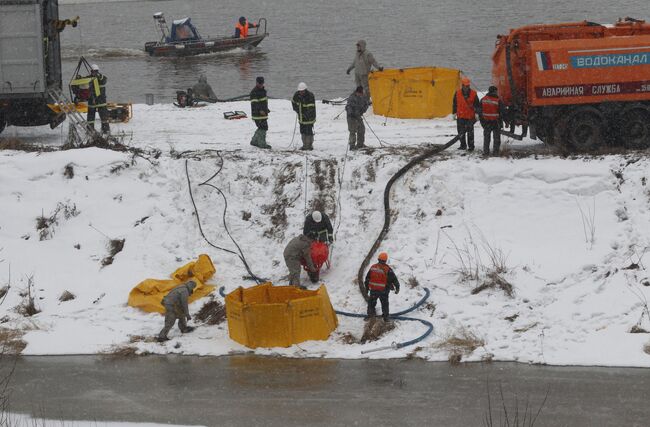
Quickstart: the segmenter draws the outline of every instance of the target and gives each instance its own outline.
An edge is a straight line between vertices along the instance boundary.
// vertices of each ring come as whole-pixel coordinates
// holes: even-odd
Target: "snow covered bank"
[[[295,119],[288,100],[272,100],[268,139],[274,150],[262,152],[247,144],[255,128],[250,120],[223,120],[224,110],[249,110],[247,103],[222,104],[183,110],[166,105],[136,106],[133,121],[113,128],[127,133],[126,143],[141,148],[155,148],[164,152],[155,165],[131,155],[96,148],[46,153],[0,151],[0,285],[12,283],[0,309],[1,327],[24,331],[25,354],[99,353],[129,346],[143,352],[218,355],[249,350],[228,339],[226,325],[202,326],[186,337],[174,330],[171,341],[162,345],[150,341],[163,325],[160,314],[146,314],[126,306],[128,291],[145,277],[164,278],[171,270],[203,253],[209,253],[218,269],[211,283],[229,289],[253,284],[242,279],[246,271],[235,256],[213,249],[201,237],[189,195],[186,167],[205,234],[216,245],[233,249],[222,223],[224,202],[216,191],[200,184],[224,166],[212,183],[223,190],[228,200],[227,224],[256,273],[282,285],[287,273],[281,253],[288,240],[300,232],[305,213],[316,199],[322,202],[337,228],[332,267],[321,275],[336,309],[362,313],[366,309],[355,282],[357,269],[383,225],[382,194],[387,180],[427,143],[445,143],[455,132],[452,120],[398,120],[368,115],[369,124],[385,143],[383,148],[368,129],[366,142],[375,149],[346,153],[347,127],[341,106],[319,105],[314,152],[302,153],[298,134],[291,145]],[[434,334],[418,346],[369,354],[373,358],[415,356],[430,360],[445,360],[458,353],[465,360],[491,359],[554,364],[650,366],[650,356],[643,351],[649,335],[629,332],[632,328],[650,330],[645,304],[649,283],[644,265],[645,249],[649,246],[650,194],[645,180],[650,161],[643,155],[561,158],[543,154],[520,159],[479,157],[454,150],[417,167],[395,185],[392,198],[395,220],[383,246],[403,285],[399,295],[391,295],[391,311],[409,307],[421,298],[426,286],[432,293],[429,303],[412,315],[433,321]],[[417,323],[398,323],[394,330],[374,344],[346,344],[349,338],[361,337],[363,321],[339,316],[340,326],[327,342],[308,342],[290,348],[258,349],[256,353],[304,357],[360,358],[362,350],[414,338],[425,330]],[[53,145],[60,144],[65,130],[8,128],[1,137]],[[28,318],[17,313],[30,277],[37,307],[41,312]],[[124,247],[111,264],[103,267],[110,239],[125,239]],[[38,217],[51,218],[56,211],[56,221],[42,233],[36,229]],[[58,301],[64,290],[76,295],[72,301]],[[506,287],[512,284],[512,297],[497,286]],[[191,307],[194,313],[204,304],[200,300]],[[74,175],[63,176],[67,165]],[[531,141],[523,145],[538,149]]]

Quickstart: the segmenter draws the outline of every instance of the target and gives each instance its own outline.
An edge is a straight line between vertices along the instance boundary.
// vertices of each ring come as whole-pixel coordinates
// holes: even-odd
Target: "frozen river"
[[[417,360],[340,360],[269,358],[243,355],[226,357],[161,357],[155,356],[131,358],[87,357],[24,357],[18,360],[12,380],[12,412],[27,412],[50,419],[149,422],[213,426],[245,425],[252,426],[358,425],[389,426],[479,426],[487,412],[487,388],[489,383],[495,426],[503,414],[499,387],[501,387],[511,417],[516,397],[522,416],[526,401],[535,413],[548,391],[548,397],[535,426],[646,426],[650,413],[647,403],[650,396],[650,370],[629,368],[555,367],[507,363],[448,365]]]

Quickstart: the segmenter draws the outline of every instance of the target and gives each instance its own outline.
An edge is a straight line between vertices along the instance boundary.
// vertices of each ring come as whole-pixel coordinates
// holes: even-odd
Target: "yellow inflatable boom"
[[[141,282],[130,292],[128,300],[128,305],[132,307],[138,308],[146,312],[156,312],[164,314],[165,310],[161,303],[163,297],[175,287],[183,283],[191,278],[198,284],[193,293],[189,298],[190,303],[211,293],[215,287],[203,284],[212,277],[216,270],[209,256],[201,253],[196,261],[191,262],[179,268],[171,274],[172,280],[147,279]]]
[[[388,117],[422,119],[447,116],[452,113],[452,105],[454,93],[459,86],[460,71],[455,69],[432,67],[419,67],[417,68],[394,69],[372,72],[369,77],[369,86],[372,99],[373,113]]]

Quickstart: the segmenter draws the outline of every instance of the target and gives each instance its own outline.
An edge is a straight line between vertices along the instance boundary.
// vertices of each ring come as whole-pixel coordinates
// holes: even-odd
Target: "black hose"
[[[197,206],[194,200],[192,191],[191,182],[189,177],[188,164],[188,160],[185,161],[185,168],[189,192],[192,204],[195,212],[200,233],[204,239],[208,244],[216,249],[221,250],[236,255],[242,262],[251,278],[259,284],[268,280],[259,277],[253,273],[245,257],[241,248],[231,234],[226,223],[226,215],[228,204],[226,197],[222,190],[209,182],[217,176],[222,171],[224,160],[218,150],[216,152],[220,159],[219,169],[210,178],[198,185],[200,186],[205,185],[217,190],[224,200],[224,207],[222,221],[227,234],[237,249],[238,253],[229,249],[217,246],[208,239],[203,231]]]
[[[394,175],[390,179],[385,187],[384,196],[384,225],[379,235],[359,268],[357,278],[359,289],[364,299],[368,301],[368,296],[366,292],[363,278],[363,274],[374,254],[389,231],[391,218],[390,209],[390,192],[393,184],[402,176],[415,165],[432,156],[441,152],[450,147],[458,141],[463,134],[459,134],[442,146],[438,146],[431,148],[423,153],[414,158],[404,166]]]

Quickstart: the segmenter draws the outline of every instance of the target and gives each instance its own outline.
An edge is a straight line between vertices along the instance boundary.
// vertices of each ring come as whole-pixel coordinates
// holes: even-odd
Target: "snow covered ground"
[[[322,272],[335,309],[363,313],[366,307],[355,282],[357,269],[383,226],[382,194],[388,178],[429,143],[446,143],[456,131],[452,120],[397,120],[367,114],[367,119],[384,144],[367,131],[368,150],[347,153],[347,128],[342,106],[319,105],[314,152],[302,153],[298,134],[291,145],[295,119],[288,100],[272,100],[268,138],[272,151],[262,151],[247,144],[255,128],[251,120],[223,120],[223,111],[250,110],[247,103],[218,104],[183,111],[169,105],[136,105],[132,122],[113,126],[114,132],[125,132],[128,145],[163,151],[155,164],[129,154],[95,148],[37,153],[2,150],[0,158],[0,285],[11,284],[0,308],[0,327],[24,333],[24,354],[90,354],[134,346],[139,352],[217,355],[251,351],[229,339],[226,325],[199,327],[193,334],[181,336],[175,328],[170,341],[162,345],[139,337],[153,337],[162,326],[163,316],[141,312],[126,305],[129,290],[144,278],[165,278],[177,267],[204,252],[211,256],[218,270],[211,282],[229,290],[254,284],[241,278],[247,273],[236,257],[211,248],[200,235],[188,190],[186,166],[204,231],[213,244],[233,249],[222,223],[224,202],[214,188],[198,185],[218,171],[223,156],[223,170],[210,182],[222,189],[228,198],[227,223],[255,273],[283,285],[287,272],[281,255],[286,242],[301,231],[304,216],[316,199],[323,203],[337,230],[331,269]],[[375,343],[346,344],[347,333],[358,339],[364,329],[362,320],[339,316],[340,325],[327,342],[307,342],[288,348],[258,349],[255,353],[293,357],[390,358],[412,355],[428,360],[447,360],[451,353],[460,353],[466,362],[486,359],[555,364],[650,366],[647,333],[630,333],[632,328],[650,330],[646,303],[650,282],[644,266],[650,238],[650,189],[647,184],[648,157],[641,154],[557,158],[530,140],[505,149],[512,153],[537,151],[537,155],[481,159],[482,138],[477,128],[478,152],[470,155],[454,149],[411,170],[393,188],[394,223],[383,245],[402,283],[401,293],[390,297],[392,312],[409,307],[421,298],[425,287],[431,291],[430,302],[411,315],[432,321],[435,333],[416,346],[361,355],[361,351],[411,339],[425,331],[420,323],[398,322],[395,329]],[[8,128],[0,137],[53,146],[60,145],[66,132],[64,128]],[[39,314],[27,318],[19,313],[30,277]],[[110,239],[126,239],[113,264],[102,267]],[[58,206],[57,221],[43,236],[36,228],[38,216],[51,217]],[[495,287],[472,294],[473,289],[496,280],[512,284],[513,296]],[[64,303],[58,300],[65,290],[77,297]],[[74,173],[72,179],[63,175],[67,165]],[[190,306],[193,313],[203,305],[201,300]]]

